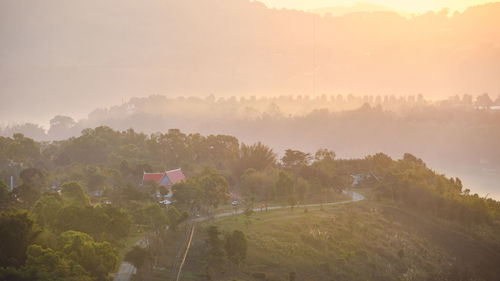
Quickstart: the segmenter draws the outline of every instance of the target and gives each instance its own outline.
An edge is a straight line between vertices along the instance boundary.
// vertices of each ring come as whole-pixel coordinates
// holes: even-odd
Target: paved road
[[[131,278],[132,274],[135,274],[136,272],[136,268],[132,265],[129,263],[124,261],[124,262],[121,263],[119,268],[114,278],[114,281],[129,281]]]
[[[136,268],[131,264],[127,262],[123,261],[120,265],[117,272],[114,275],[114,281],[130,281],[131,279],[132,274],[136,274]],[[144,248],[147,246],[147,240],[143,237],[135,243],[136,246],[140,246]]]
[[[114,281],[130,281],[132,273],[134,275],[136,270],[134,266],[126,262],[122,262],[115,276]],[[345,194],[351,195],[352,199],[344,201],[339,202],[335,202],[320,204],[314,204],[298,205],[295,207],[308,207],[329,206],[338,205],[355,202],[359,201],[364,200],[364,196],[358,193],[351,191],[343,191],[344,195]],[[194,219],[193,222],[200,222],[216,218],[224,217],[243,213],[243,210],[239,210],[235,212],[229,212],[218,214],[214,216],[208,217],[202,217]],[[275,206],[266,208],[269,210],[274,210],[278,209],[289,208],[289,206]],[[140,245],[145,243],[144,237],[135,244]],[[253,211],[257,212],[261,210],[260,208],[254,208]],[[189,248],[186,248],[186,254],[189,250]],[[180,275],[180,272],[177,274]]]
[[[301,207],[317,207],[322,205],[325,206],[339,205],[349,203],[360,201],[365,199],[364,196],[358,193],[351,191],[343,191],[344,195],[345,194],[351,195],[352,199],[344,201],[319,204],[315,204],[297,205],[296,208]],[[193,220],[194,222],[198,222],[205,221],[210,219],[224,217],[242,213],[245,211],[243,210],[237,210],[239,211],[235,211],[224,213],[219,214],[209,217],[201,217]],[[291,208],[288,206],[275,206],[271,207],[266,208],[269,210],[273,210],[287,208]],[[256,212],[261,211],[261,208],[254,208],[253,211]]]

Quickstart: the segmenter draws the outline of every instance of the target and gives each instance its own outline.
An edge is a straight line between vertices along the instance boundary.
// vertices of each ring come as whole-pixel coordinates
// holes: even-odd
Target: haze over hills
[[[41,1],[0,1],[0,90],[2,98],[0,118],[6,122],[29,121],[45,123],[56,113],[82,117],[95,107],[109,106],[125,98],[155,94],[174,96],[186,95],[205,96],[212,93],[218,96],[242,95],[319,94],[355,93],[366,94],[423,94],[429,98],[467,93],[476,94],[487,92],[494,95],[500,92],[500,28],[500,3],[473,7],[449,17],[446,12],[425,14],[408,20],[394,12],[355,13],[339,17],[324,17],[300,11],[270,9],[261,3],[242,0],[199,0],[195,10],[192,3],[184,1],[133,1],[86,1],[72,2],[53,0]]]
[[[334,6],[309,10],[312,12],[323,16],[328,14],[335,17],[341,16],[352,13],[366,12],[370,12],[389,11],[395,12],[395,11],[385,6],[368,3],[359,2],[350,6]],[[402,13],[398,11],[398,13]]]
[[[203,135],[233,135],[246,144],[265,142],[279,154],[290,148],[313,153],[319,148],[332,149],[340,158],[357,158],[380,152],[385,153],[396,159],[405,153],[411,153],[423,159],[432,168],[451,176],[458,176],[464,181],[464,185],[482,196],[488,195],[500,199],[500,151],[497,144],[500,137],[500,110],[478,110],[486,96],[475,97],[469,96],[455,97],[437,102],[428,101],[419,96],[402,97],[390,96],[324,96],[316,98],[307,96],[243,97],[224,98],[212,96],[204,98],[188,97],[170,98],[163,96],[152,96],[144,98],[134,98],[120,105],[93,110],[86,119],[76,120],[68,116],[56,116],[50,121],[51,125],[47,131],[37,125],[33,124],[0,128],[0,136],[10,137],[15,133],[21,133],[38,140],[60,140],[80,135],[84,129],[105,126],[124,131],[130,128],[149,134],[165,132],[175,128],[185,133],[199,133]],[[500,107],[500,96],[486,98],[486,102]]]

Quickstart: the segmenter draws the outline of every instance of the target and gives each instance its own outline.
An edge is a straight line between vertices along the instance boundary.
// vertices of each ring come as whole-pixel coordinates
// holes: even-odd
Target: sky
[[[430,10],[440,10],[444,8],[449,8],[452,10],[462,11],[468,7],[491,2],[495,2],[497,1],[485,0],[416,0],[367,0],[369,1],[357,0],[352,1],[346,0],[258,0],[270,7],[309,10],[333,6],[352,6],[359,2],[365,2],[373,4],[382,5],[396,10],[419,14],[424,13]]]
[[[406,19],[392,15],[362,19],[351,18],[348,26],[340,26],[326,19],[319,20],[316,31],[309,15],[268,10],[264,5],[234,0],[215,0],[197,1],[197,8],[189,1],[142,0],[139,6],[136,0],[121,0],[118,6],[115,0],[98,0],[78,1],[56,0],[36,1],[28,0],[0,1],[0,126],[31,122],[47,125],[49,120],[56,115],[68,115],[80,120],[95,108],[107,108],[132,98],[159,94],[169,96],[218,96],[323,94],[345,94],[404,95],[421,93],[432,100],[457,94],[500,93],[499,69],[500,57],[500,37],[491,35],[499,33],[500,5],[493,5],[453,23],[457,27],[451,28],[437,18],[431,17],[417,23],[418,27],[406,31]],[[430,1],[374,0],[259,0],[272,7],[283,7],[308,10],[336,6],[354,6],[358,2],[367,2],[405,12],[418,12],[448,6],[455,10],[486,2],[487,0]]]

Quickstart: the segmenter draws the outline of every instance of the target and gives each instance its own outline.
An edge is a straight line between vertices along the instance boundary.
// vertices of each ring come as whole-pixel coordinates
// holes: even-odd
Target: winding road
[[[343,201],[319,204],[314,204],[296,205],[297,208],[303,207],[307,207],[330,206],[339,205],[356,202],[360,201],[366,198],[362,195],[353,191],[343,191],[344,195],[345,194],[351,195],[351,199]],[[132,274],[135,274],[136,270],[134,266],[124,261],[120,265],[118,270],[115,274],[114,281],[130,281]],[[234,215],[241,214],[245,211],[242,210],[227,212],[208,217],[202,217],[191,220],[195,223],[205,221],[216,218],[224,217]],[[272,207],[268,207],[267,210],[275,210],[280,209],[289,208],[289,206],[274,206]],[[190,242],[184,254],[184,258],[185,260],[189,250]],[[181,274],[182,266],[177,274],[177,278],[179,278]],[[253,211],[256,212],[261,211],[261,208],[254,208]],[[142,238],[137,244],[142,244]]]

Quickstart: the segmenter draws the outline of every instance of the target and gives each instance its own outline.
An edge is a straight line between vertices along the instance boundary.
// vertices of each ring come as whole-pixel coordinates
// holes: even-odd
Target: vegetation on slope
[[[466,228],[460,223],[442,219],[408,210],[403,206],[386,202],[372,201],[364,201],[348,205],[310,209],[306,213],[301,209],[295,211],[285,210],[257,213],[251,219],[251,223],[247,227],[244,216],[222,218],[204,224],[204,228],[199,228],[183,280],[282,280],[497,280],[500,276],[500,241],[497,234],[500,229],[498,225],[478,228]],[[214,273],[207,258],[208,245],[204,240],[206,229],[214,226],[218,227],[222,233],[240,229],[246,232],[248,239],[248,255],[245,263],[231,271],[228,260],[225,268]]]

